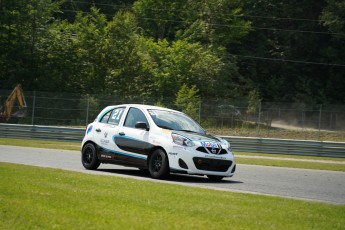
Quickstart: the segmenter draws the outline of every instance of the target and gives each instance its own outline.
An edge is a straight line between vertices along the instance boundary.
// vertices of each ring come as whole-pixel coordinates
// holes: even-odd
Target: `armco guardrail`
[[[334,142],[312,141],[278,139],[276,139],[229,136],[228,136],[221,136],[230,142],[234,151],[237,152],[252,152],[265,153],[286,154],[333,157],[345,157],[345,142]],[[85,128],[72,128],[66,127],[44,126],[18,125],[8,124],[0,124],[0,137],[36,139],[51,140],[74,141],[81,141],[85,132]]]
[[[9,124],[0,124],[0,137],[17,138],[33,139],[50,140],[74,141],[81,141],[83,137],[85,132],[85,128],[72,128],[66,127],[44,126],[21,125]]]
[[[268,153],[283,154],[302,155],[313,156],[336,157],[345,157],[345,142],[335,142],[313,141],[281,139],[258,138],[227,136],[221,137],[229,141],[234,151],[245,152]]]

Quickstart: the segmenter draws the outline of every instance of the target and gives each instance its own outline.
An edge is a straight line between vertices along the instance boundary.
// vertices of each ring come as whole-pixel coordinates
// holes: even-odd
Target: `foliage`
[[[12,88],[18,83],[22,83],[22,86],[33,89],[38,87],[40,75],[41,74],[37,69],[40,64],[40,56],[39,51],[41,42],[46,36],[50,25],[56,21],[51,16],[54,11],[58,9],[59,3],[45,0],[20,0],[16,1],[6,0],[0,1],[0,85],[4,88]]]
[[[240,73],[250,78],[252,83],[251,88],[258,88],[264,100],[269,101],[290,101],[312,103],[344,103],[343,96],[336,97],[329,86],[336,82],[341,83],[340,76],[343,76],[342,72],[344,67],[338,67],[327,64],[334,63],[344,64],[344,58],[339,58],[343,56],[340,51],[337,55],[332,51],[334,47],[340,47],[332,42],[332,38],[325,27],[318,21],[323,9],[326,7],[326,1],[314,1],[310,0],[299,2],[268,0],[257,1],[247,0],[243,2],[243,13],[253,20],[252,26],[253,30],[250,33],[244,40],[242,47],[236,48],[236,52],[241,52],[239,59]],[[331,54],[337,56],[338,60],[332,58]],[[343,93],[337,86],[337,93]],[[250,15],[258,15],[258,17],[252,16]]]
[[[125,0],[73,1],[31,0],[1,0],[0,5],[0,87],[6,89],[11,89],[18,83],[22,84],[25,91],[41,90],[59,92],[64,91],[85,94],[98,94],[117,95],[143,99],[151,97],[161,98],[174,97],[183,85],[196,85],[202,98],[218,98],[241,99],[246,98],[252,90],[257,90],[264,101],[304,102],[314,104],[345,103],[344,76],[345,55],[344,22],[344,2],[340,0],[305,1],[249,0],[237,1],[216,0],[204,1]]]
[[[133,4],[133,9],[138,17],[139,22],[144,29],[145,34],[156,39],[166,39],[170,41],[184,39],[192,43],[197,42],[210,47],[227,46],[240,41],[248,32],[250,28],[250,22],[239,18],[241,11],[239,4],[235,1],[214,0],[210,1],[190,1],[175,0],[171,1],[157,0],[138,0]]]
[[[166,1],[162,0],[140,0],[133,3],[133,9],[135,13],[138,17],[138,21],[141,28],[143,28],[145,36],[151,37],[156,40],[163,39],[167,39],[173,42],[176,32],[180,26],[180,16],[181,10],[183,10],[185,5],[185,1],[181,0]]]
[[[345,2],[341,0],[327,0],[327,6],[323,9],[321,17],[323,25],[327,26],[333,33],[337,33],[335,37],[341,36],[338,38],[344,38],[345,35],[343,34],[345,30]]]
[[[198,114],[200,102],[200,98],[198,94],[199,91],[195,85],[191,86],[193,87],[188,87],[185,83],[177,93],[175,104],[179,110],[183,111],[195,120],[198,120]]]
[[[260,103],[261,103],[261,100],[259,92],[257,89],[255,89],[249,92],[248,101],[247,113],[250,114],[256,114]]]
[[[196,85],[200,91],[200,95],[204,97],[220,96],[220,92],[225,92],[220,90],[219,90],[225,82],[221,82],[224,65],[221,59],[211,51],[204,48],[198,43],[189,43],[183,40],[180,40],[170,43],[166,40],[160,40],[156,42],[151,39],[142,38],[143,52],[147,51],[147,56],[151,57],[151,63],[150,63],[153,79],[154,86],[152,90],[153,94],[157,97],[174,97],[183,84],[192,85]],[[237,70],[229,72],[229,75]]]

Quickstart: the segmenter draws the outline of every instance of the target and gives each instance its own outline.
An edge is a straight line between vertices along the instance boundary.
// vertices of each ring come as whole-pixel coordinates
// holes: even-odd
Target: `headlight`
[[[229,143],[228,148],[228,150],[232,153],[233,153],[232,149]]]
[[[171,135],[174,143],[179,145],[184,146],[190,147],[194,146],[194,143],[190,140],[187,138],[183,136],[178,134],[172,133]]]
[[[232,149],[230,143],[226,140],[222,139],[222,144],[226,146],[226,149],[232,153]]]

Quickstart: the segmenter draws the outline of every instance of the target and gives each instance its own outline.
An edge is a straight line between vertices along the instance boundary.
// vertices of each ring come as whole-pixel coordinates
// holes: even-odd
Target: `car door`
[[[119,126],[122,120],[126,107],[117,107],[105,112],[105,114],[101,117],[99,121],[94,128],[94,139],[99,147],[99,157],[103,160],[101,161],[108,160],[123,160],[121,156],[119,156],[119,149],[115,143],[113,137],[118,134]]]
[[[129,157],[128,159],[133,163],[144,163],[146,166],[146,161],[148,153],[153,146],[149,142],[149,123],[147,118],[143,112],[138,108],[134,107],[130,107],[127,114],[123,124],[119,129],[119,133],[114,139],[116,144],[121,151],[127,152]],[[146,129],[135,127],[138,122],[142,123],[146,123],[148,128]],[[145,160],[144,162],[141,160]]]
[[[93,124],[93,139],[95,143],[96,143],[98,147],[104,147],[104,134],[106,125],[113,110],[114,109],[109,109],[109,110],[104,112],[98,119],[96,123],[95,121]]]

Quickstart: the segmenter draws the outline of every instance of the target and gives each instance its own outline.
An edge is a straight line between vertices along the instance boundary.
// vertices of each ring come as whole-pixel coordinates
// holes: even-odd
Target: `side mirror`
[[[135,125],[135,128],[142,129],[147,130],[145,131],[149,131],[149,128],[147,123],[139,121],[139,123],[138,121]]]

